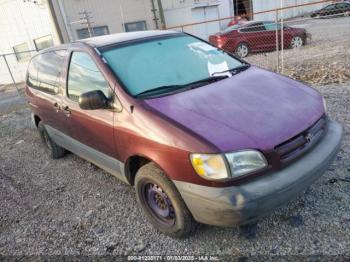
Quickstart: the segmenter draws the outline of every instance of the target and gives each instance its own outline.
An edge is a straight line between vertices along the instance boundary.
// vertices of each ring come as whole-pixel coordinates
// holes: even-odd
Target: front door
[[[84,110],[79,107],[78,100],[80,95],[89,91],[100,90],[104,93],[107,98],[112,98],[114,92],[96,64],[92,57],[88,53],[80,51],[73,51],[71,54],[67,78],[66,96],[63,103],[63,110],[71,127],[71,131],[70,137],[74,139],[76,143],[77,150],[84,150],[82,154],[94,152],[94,155],[99,159],[111,157],[115,158],[116,154],[113,130],[114,112],[108,109],[88,110]],[[79,152],[74,152],[78,154]]]

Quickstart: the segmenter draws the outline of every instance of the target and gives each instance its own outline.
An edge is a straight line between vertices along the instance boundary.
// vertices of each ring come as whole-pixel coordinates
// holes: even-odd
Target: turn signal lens
[[[220,179],[224,179],[229,177],[229,174],[227,170],[225,161],[223,156],[221,155],[209,154],[191,154],[190,157],[192,165],[195,170],[197,174],[206,179],[215,180]]]

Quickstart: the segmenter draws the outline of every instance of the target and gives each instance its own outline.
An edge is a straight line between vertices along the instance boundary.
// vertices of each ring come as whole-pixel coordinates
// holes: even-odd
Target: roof
[[[37,54],[41,54],[47,52],[60,50],[64,49],[68,49],[73,46],[86,45],[96,48],[115,44],[124,42],[151,37],[173,34],[180,34],[180,32],[171,30],[155,30],[151,31],[140,31],[124,33],[120,33],[89,38],[84,39],[71,43],[64,44],[51,47],[42,50]]]
[[[177,34],[180,32],[169,30],[154,30],[152,31],[141,31],[124,33],[120,33],[95,37],[84,39],[77,41],[78,42],[82,42],[87,44],[90,46],[95,47],[99,47],[106,46],[118,43],[135,40],[145,38],[151,37],[158,36],[173,34]]]

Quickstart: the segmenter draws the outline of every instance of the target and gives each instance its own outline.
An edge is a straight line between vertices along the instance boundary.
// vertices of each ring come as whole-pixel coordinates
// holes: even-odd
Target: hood
[[[181,125],[189,129],[216,147],[219,152],[227,152],[244,149],[257,149],[265,152],[271,150],[277,145],[295,136],[309,127],[319,119],[324,113],[322,98],[320,94],[313,89],[293,80],[271,72],[251,66],[250,68],[234,76],[212,84],[195,89],[163,97],[145,100],[150,107]]]

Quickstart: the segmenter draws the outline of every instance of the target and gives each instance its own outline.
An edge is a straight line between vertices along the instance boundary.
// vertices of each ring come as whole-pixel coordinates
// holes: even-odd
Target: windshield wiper
[[[204,84],[209,84],[217,81],[222,80],[229,77],[226,75],[223,75],[219,76],[213,76],[203,79],[186,84],[182,85],[172,85],[162,86],[152,89],[144,91],[136,95],[136,97],[143,97],[151,95],[167,94],[172,92],[177,91],[192,89],[202,86]]]
[[[212,77],[213,76],[229,72],[233,75],[237,74],[249,68],[251,66],[248,64],[244,64],[235,68],[230,69],[219,72],[216,72],[212,73]]]

